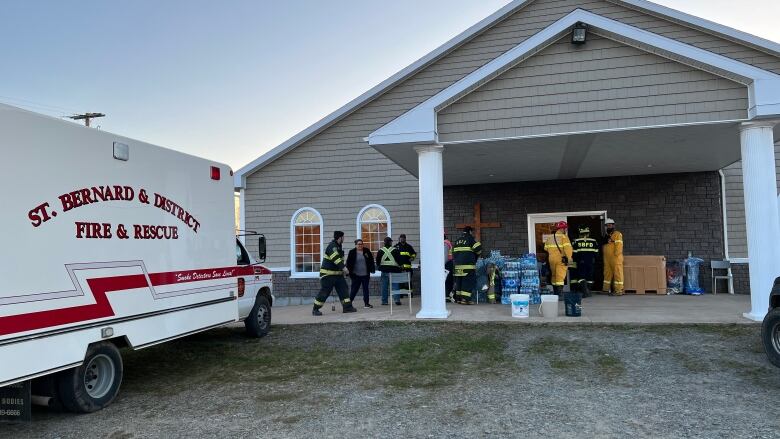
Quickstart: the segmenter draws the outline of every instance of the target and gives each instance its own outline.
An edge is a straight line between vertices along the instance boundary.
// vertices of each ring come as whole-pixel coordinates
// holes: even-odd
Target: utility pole
[[[105,116],[105,114],[101,113],[85,113],[83,114],[79,114],[71,116],[68,117],[72,119],[73,120],[83,120],[85,121],[85,125],[86,127],[90,127],[90,120],[94,118],[106,117]]]

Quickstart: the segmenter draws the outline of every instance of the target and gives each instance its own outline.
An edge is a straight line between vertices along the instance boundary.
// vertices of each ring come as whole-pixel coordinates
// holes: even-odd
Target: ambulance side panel
[[[3,235],[0,258],[0,386],[81,363],[88,345],[104,338],[124,338],[136,349],[237,319],[236,277],[248,274],[252,267],[236,267],[231,170],[224,165],[119,136],[0,104],[0,147],[4,157],[0,180],[0,231]]]

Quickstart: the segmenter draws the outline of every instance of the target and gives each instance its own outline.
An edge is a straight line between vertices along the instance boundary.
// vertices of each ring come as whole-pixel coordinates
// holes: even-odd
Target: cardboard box
[[[654,291],[656,294],[663,295],[667,294],[666,275],[666,258],[663,256],[624,256],[624,289],[627,291],[634,291],[638,294],[644,294],[649,291]]]

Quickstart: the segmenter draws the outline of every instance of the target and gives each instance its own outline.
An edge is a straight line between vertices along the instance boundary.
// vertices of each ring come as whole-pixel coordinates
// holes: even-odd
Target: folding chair
[[[725,261],[711,260],[711,276],[713,288],[713,294],[717,294],[717,280],[728,280],[728,290],[729,294],[734,294],[733,285],[733,277],[729,261]],[[725,270],[726,274],[724,275],[716,275],[716,270]]]
[[[411,276],[411,273],[407,272],[403,272],[401,273],[389,273],[389,290],[391,296],[389,301],[390,305],[390,314],[393,315],[393,306],[395,299],[394,295],[406,295],[409,303],[409,310],[412,315],[412,302],[411,298],[412,292],[409,288]],[[401,284],[406,285],[405,289],[400,288]]]

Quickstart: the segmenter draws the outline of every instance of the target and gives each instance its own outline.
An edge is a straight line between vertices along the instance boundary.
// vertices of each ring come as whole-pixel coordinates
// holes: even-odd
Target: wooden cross
[[[481,230],[484,228],[500,228],[501,224],[497,222],[495,223],[481,223],[481,203],[477,202],[474,206],[474,222],[471,224],[457,224],[456,227],[458,229],[462,229],[470,225],[474,230],[474,235],[477,240],[481,240]]]

